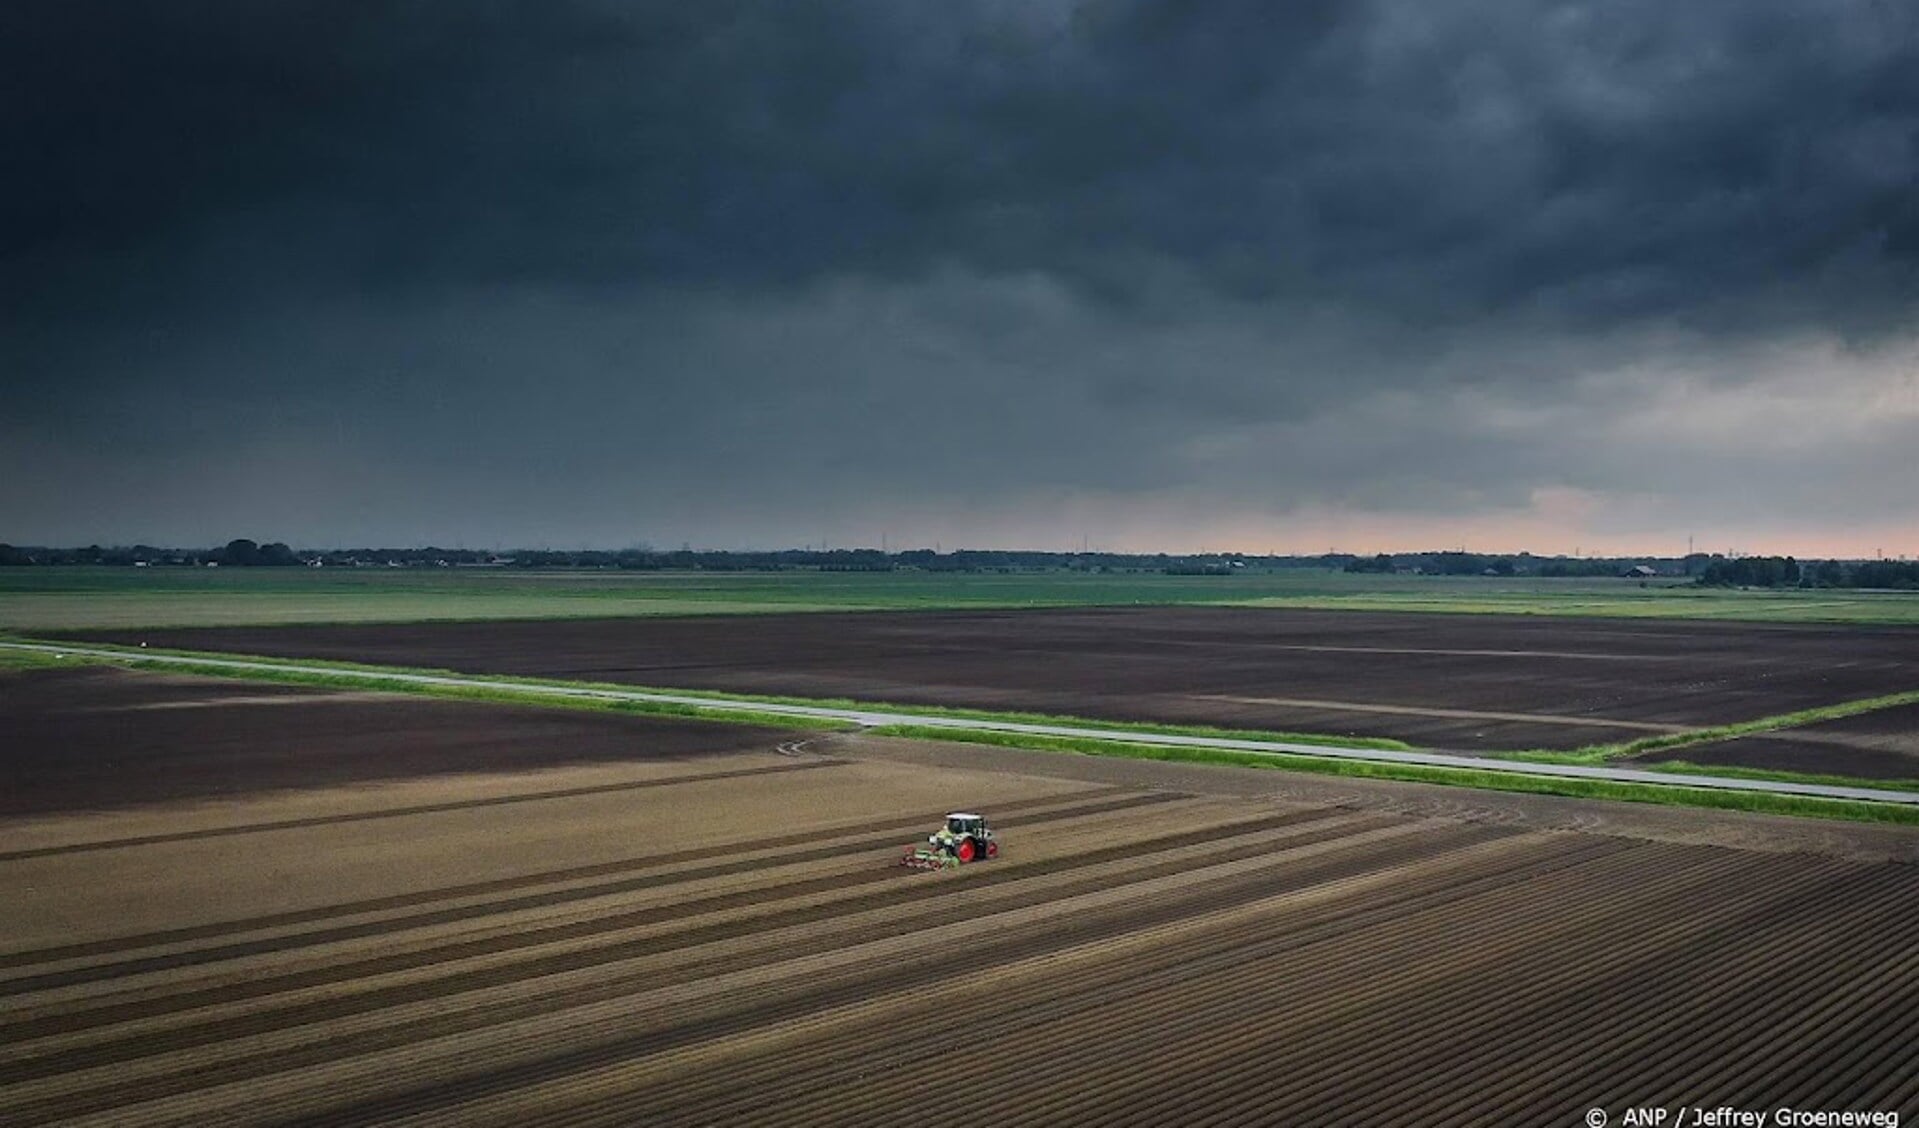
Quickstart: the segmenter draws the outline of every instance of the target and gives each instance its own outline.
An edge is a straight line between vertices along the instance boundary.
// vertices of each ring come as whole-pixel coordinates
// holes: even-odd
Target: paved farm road
[[[1919,792],[1699,775],[1676,775],[1632,768],[1535,763],[1428,752],[1404,752],[1334,747],[1285,742],[1146,733],[1087,726],[1063,726],[947,717],[909,712],[745,701],[687,693],[545,685],[504,678],[478,678],[393,671],[353,670],[352,676],[391,684],[501,689],[529,695],[616,700],[692,706],[704,709],[846,721],[864,726],[904,725],[1083,739],[1115,739],[1158,746],[1217,748],[1250,753],[1305,755],[1325,758],[1503,772],[1529,776],[1568,778],[1894,803],[1919,807]],[[340,675],[341,669],[235,658],[193,657],[145,653],[135,650],[4,642],[0,648],[50,654],[234,670],[286,671],[320,675]]]

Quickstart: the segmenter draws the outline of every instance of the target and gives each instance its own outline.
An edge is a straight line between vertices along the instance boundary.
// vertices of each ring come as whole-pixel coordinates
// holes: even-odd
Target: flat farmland
[[[565,710],[495,707],[378,694],[316,693],[287,686],[161,675],[134,675],[99,667],[0,674],[0,764],[9,784],[0,794],[0,817],[84,808],[113,809],[173,800],[230,798],[265,791],[582,764],[672,761],[747,748],[769,748],[790,735],[773,730],[636,717],[598,717]]]
[[[480,760],[472,772],[327,780],[104,808],[73,782],[29,813],[9,816],[0,867],[0,1121],[9,1124],[564,1124],[898,1123],[963,1114],[995,1123],[1577,1123],[1587,1108],[1676,1103],[1919,1112],[1919,877],[1911,831],[1631,808],[1588,822],[1594,803],[1466,794],[1476,811],[1455,790],[835,736],[798,747],[765,731],[708,725],[724,747],[646,755],[652,720],[578,713],[569,722],[619,727],[632,755],[546,765]],[[980,806],[1002,829],[1003,858],[957,871],[921,875],[890,865],[900,846],[956,806]],[[43,677],[17,697],[65,696],[41,712],[85,723],[86,695]],[[370,703],[300,689],[308,704],[228,707],[357,711]],[[114,672],[88,692],[123,701],[145,676]],[[129,770],[164,775],[169,760],[153,748]]]
[[[1919,705],[1905,705],[1773,732],[1684,748],[1680,754],[1688,761],[1704,765],[1776,770],[1783,766],[1818,764],[1823,771],[1857,777],[1895,779],[1919,778]]]
[[[1089,717],[1399,738],[1424,747],[1465,750],[1579,747],[1738,721],[1919,688],[1919,628],[1209,608],[1141,608],[806,615],[116,631],[68,636],[169,647],[695,689],[1043,712]],[[1788,765],[1803,772],[1824,770],[1816,756]]]
[[[1160,605],[1220,605],[1409,611],[1919,624],[1919,593],[1701,588],[1675,578],[1646,585],[1605,579],[1454,577],[1356,574],[1307,567],[1215,577],[1146,573],[1029,572],[637,571],[597,569],[445,568],[0,567],[0,630],[520,619],[820,611],[905,610]]]

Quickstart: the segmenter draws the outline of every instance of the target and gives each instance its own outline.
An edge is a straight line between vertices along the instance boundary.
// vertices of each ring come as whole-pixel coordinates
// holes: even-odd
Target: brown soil
[[[68,846],[0,859],[0,1123],[155,1124],[900,1124],[954,1112],[991,1124],[1580,1123],[1587,1108],[1691,1104],[1919,1112],[1918,867],[1919,833],[1767,819],[862,737],[831,737],[791,756],[762,751],[250,793],[227,800],[0,822]],[[899,848],[955,806],[982,807],[1003,834],[1000,860],[928,875],[893,866]],[[51,682],[72,709],[138,698],[149,678]],[[580,713],[567,721],[623,731],[627,718]],[[164,774],[171,759],[158,751],[132,768]],[[228,709],[159,711],[214,719]]]
[[[1909,628],[1203,608],[1143,608],[944,613],[886,613],[99,632],[93,637],[161,646],[690,688],[1048,712],[1080,716],[1401,738],[1422,747],[1462,749],[1562,748],[1641,737],[1650,731],[1719,724],[1915,688],[1919,630]],[[1798,770],[1825,771],[1817,753]]]
[[[793,733],[637,716],[591,716],[573,711],[426,700],[406,695],[344,694],[218,679],[133,674],[99,668],[0,672],[0,767],[9,781],[0,794],[0,815],[115,808],[179,799],[229,797],[267,790],[590,763],[669,761],[745,749],[770,749]]]
[[[1838,821],[1476,789],[1434,784],[1327,776],[1279,770],[1178,763],[854,734],[832,734],[812,746],[833,757],[951,769],[963,768],[1009,775],[1185,793],[1463,821],[1532,830],[1570,831],[1666,842],[1767,852],[1810,853],[1862,861],[1894,861],[1919,865],[1919,829]]]
[[[1648,762],[1677,757],[1698,764],[1778,770],[1814,771],[1879,779],[1919,779],[1919,705],[1910,705],[1794,728],[1644,756]]]

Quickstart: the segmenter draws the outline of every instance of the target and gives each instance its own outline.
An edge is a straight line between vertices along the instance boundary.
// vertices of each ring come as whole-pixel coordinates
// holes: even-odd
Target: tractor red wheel
[[[975,857],[975,845],[971,839],[964,839],[957,846],[957,856],[960,862],[965,863],[973,861]]]
[[[985,857],[990,860],[997,858],[999,852],[997,843],[989,841],[986,846],[985,853]]]

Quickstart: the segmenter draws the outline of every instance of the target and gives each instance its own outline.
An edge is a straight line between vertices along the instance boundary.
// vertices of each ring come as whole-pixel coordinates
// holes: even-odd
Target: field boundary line
[[[1039,737],[1103,740],[1163,747],[1225,750],[1265,755],[1318,758],[1677,788],[1754,792],[1775,795],[1919,807],[1919,792],[1702,775],[1674,776],[1650,770],[1486,758],[1437,752],[1376,750],[1278,741],[1193,736],[1085,726],[1050,725],[859,708],[742,701],[696,694],[563,686],[543,683],[368,669],[351,670],[242,658],[186,657],[112,648],[63,646],[37,643],[0,642],[0,648],[99,659],[246,672],[287,673],[428,688],[480,689],[565,700],[612,700],[695,708],[718,713],[732,712],[850,723],[868,728],[901,725],[959,732],[980,731]]]

